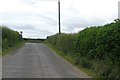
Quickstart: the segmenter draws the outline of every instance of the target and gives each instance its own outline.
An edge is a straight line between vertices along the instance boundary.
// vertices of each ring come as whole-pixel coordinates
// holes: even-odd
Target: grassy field
[[[46,39],[36,39],[28,38],[24,38],[23,37],[24,41],[32,43],[40,43],[44,41]]]

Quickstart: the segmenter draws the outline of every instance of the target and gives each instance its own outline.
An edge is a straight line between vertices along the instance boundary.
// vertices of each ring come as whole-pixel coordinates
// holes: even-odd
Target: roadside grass
[[[25,41],[23,41],[17,44],[13,47],[10,47],[4,50],[2,50],[2,57],[3,57],[10,54],[11,52],[21,47],[25,44]]]
[[[78,65],[76,64],[74,59],[70,56],[65,55],[60,51],[51,45],[47,43],[43,43],[53,50],[59,55],[69,62],[74,65],[80,70],[83,72],[84,72],[89,76],[95,79],[96,80],[102,80],[100,79],[103,77],[96,74],[96,73],[89,69],[85,68],[80,65]],[[103,80],[105,78],[102,79]]]

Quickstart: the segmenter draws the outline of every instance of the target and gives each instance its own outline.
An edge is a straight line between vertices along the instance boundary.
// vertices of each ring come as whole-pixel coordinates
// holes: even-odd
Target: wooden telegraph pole
[[[61,32],[61,27],[60,16],[60,0],[58,0],[58,17],[59,21],[58,19],[59,23],[58,21],[59,27],[59,35]]]

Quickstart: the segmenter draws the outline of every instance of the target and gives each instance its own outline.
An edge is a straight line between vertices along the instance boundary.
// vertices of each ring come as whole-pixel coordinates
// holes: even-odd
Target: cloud
[[[79,31],[77,30],[80,29],[80,30],[85,28],[88,27],[94,26],[103,25],[107,23],[105,22],[112,22],[112,20],[106,20],[99,18],[92,17],[94,18],[92,19],[87,19],[77,17],[71,18],[70,18],[63,21],[62,20],[62,25],[63,27],[62,28],[64,32],[77,32],[75,30]]]
[[[32,30],[24,30],[23,33],[24,36],[22,37],[26,37],[37,38],[46,38],[46,36],[49,36],[47,35],[53,33],[47,30],[42,30],[34,29]]]
[[[120,2],[119,0],[118,7],[118,17],[120,20]]]
[[[57,24],[57,20],[54,20],[54,19],[47,16],[42,15],[38,14],[40,15],[35,15],[45,21],[46,23],[52,25],[52,26],[56,26]]]
[[[0,25],[6,25],[11,28],[18,31],[22,30],[24,35],[24,37],[37,37],[46,38],[46,36],[54,34],[58,32],[58,4],[57,0],[11,0],[0,0]],[[120,0],[61,0],[61,24],[62,32],[68,32],[66,33],[76,32],[83,29],[87,27],[101,25],[103,25],[111,22],[118,17],[118,1]]]
[[[32,38],[47,38],[45,37],[49,35],[56,34],[48,29],[40,28],[38,28],[40,27],[36,25],[24,24],[7,24],[4,26],[8,26],[12,29],[19,32],[22,31],[23,31],[23,37],[25,37],[29,38],[27,37]]]
[[[39,1],[40,0],[24,0],[20,1],[23,2],[25,4],[33,5]]]

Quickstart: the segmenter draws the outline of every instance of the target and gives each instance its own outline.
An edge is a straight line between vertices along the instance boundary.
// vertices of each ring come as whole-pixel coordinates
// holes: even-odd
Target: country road
[[[21,48],[13,52],[9,55],[3,58],[2,61],[2,77],[5,78],[89,78],[86,74],[80,71],[74,66],[68,62],[66,61],[58,55],[52,50],[45,45],[41,43],[25,43],[25,45]]]

